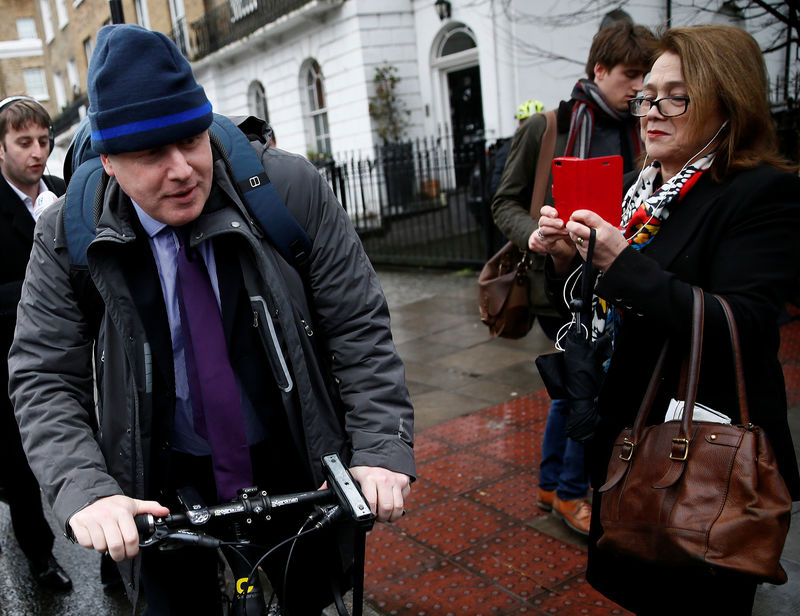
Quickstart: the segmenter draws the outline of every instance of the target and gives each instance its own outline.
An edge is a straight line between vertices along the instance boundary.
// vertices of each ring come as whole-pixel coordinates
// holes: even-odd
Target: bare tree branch
[[[785,4],[787,7],[797,12],[800,7],[800,0],[785,0],[784,2],[770,3],[763,0],[749,0],[754,4],[760,7],[783,23],[789,24],[789,17],[777,10],[773,4],[777,4],[778,6]]]

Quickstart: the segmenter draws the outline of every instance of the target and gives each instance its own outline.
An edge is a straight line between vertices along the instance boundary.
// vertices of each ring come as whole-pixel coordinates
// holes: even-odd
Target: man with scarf
[[[622,155],[624,173],[633,170],[641,149],[637,119],[629,114],[627,101],[635,97],[642,88],[644,75],[648,72],[656,39],[647,28],[621,20],[602,28],[593,39],[586,67],[587,78],[578,80],[569,100],[561,102],[556,113],[556,139],[554,156],[572,156],[582,158]],[[566,436],[566,400],[553,400],[544,433],[537,494],[537,505],[563,519],[569,528],[588,536],[591,508],[586,498],[589,483],[584,464],[583,445]],[[529,211],[537,162],[546,126],[545,114],[539,113],[531,117],[516,131],[499,186],[492,202],[494,221],[503,234],[521,249],[544,253],[537,234],[537,218],[532,218]],[[540,326],[550,339],[554,339],[563,321],[554,309],[552,316],[538,314]],[[552,204],[552,176],[548,182],[545,203]]]

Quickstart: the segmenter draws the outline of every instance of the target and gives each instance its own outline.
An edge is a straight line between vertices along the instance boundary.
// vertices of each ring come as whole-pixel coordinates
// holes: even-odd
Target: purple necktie
[[[183,334],[186,369],[196,432],[209,441],[218,494],[223,501],[235,497],[238,489],[253,484],[251,463],[238,388],[229,359],[219,308],[202,255],[188,246],[188,236],[183,228],[175,228],[179,244],[177,263],[177,293]]]

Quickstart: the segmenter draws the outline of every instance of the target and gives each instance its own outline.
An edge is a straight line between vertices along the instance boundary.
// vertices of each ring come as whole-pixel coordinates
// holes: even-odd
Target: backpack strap
[[[81,164],[73,174],[67,187],[63,218],[70,263],[77,266],[87,266],[86,252],[90,243],[95,239],[97,215],[95,204],[98,190],[103,174],[103,167],[99,157],[93,157]]]
[[[278,195],[263,166],[260,159],[251,146],[247,137],[237,125],[225,116],[214,114],[214,119],[209,130],[212,142],[217,145],[250,212],[273,245],[287,261],[302,273],[306,273],[310,264],[311,241],[305,231],[293,216]]]

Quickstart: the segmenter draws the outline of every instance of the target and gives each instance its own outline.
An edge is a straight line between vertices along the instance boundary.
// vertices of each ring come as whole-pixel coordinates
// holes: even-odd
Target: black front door
[[[476,155],[483,150],[484,136],[484,124],[482,104],[480,72],[479,65],[447,73],[452,130],[453,134],[453,152],[456,169],[456,178],[457,186],[464,186],[469,184],[473,163],[476,159]]]

